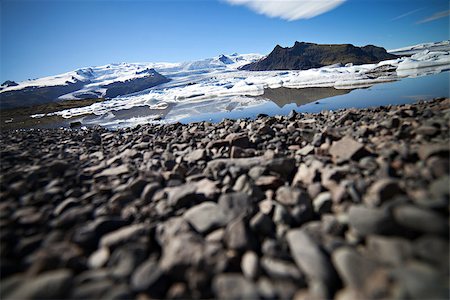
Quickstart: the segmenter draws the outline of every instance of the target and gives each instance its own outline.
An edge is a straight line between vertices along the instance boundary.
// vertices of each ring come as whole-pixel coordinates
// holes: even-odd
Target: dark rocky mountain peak
[[[225,55],[221,54],[219,57],[219,61],[220,61],[225,64],[230,64],[234,63],[230,58]]]
[[[283,47],[276,45],[273,51],[265,58],[259,61],[244,66],[240,69],[254,71],[277,70],[304,70],[312,68],[317,68],[329,65],[338,64],[344,64],[351,63],[355,65],[371,63],[377,63],[384,60],[394,59],[398,56],[390,54],[383,48],[372,45],[368,45],[363,47],[358,47],[351,44],[319,44],[296,41],[293,47]]]
[[[7,87],[15,86],[19,85],[15,82],[10,80],[7,80],[0,85],[3,87]]]

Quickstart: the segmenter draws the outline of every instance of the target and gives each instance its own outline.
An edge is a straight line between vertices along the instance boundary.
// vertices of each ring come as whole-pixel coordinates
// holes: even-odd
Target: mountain
[[[256,54],[236,54],[225,55],[194,61],[175,63],[122,63],[110,64],[102,66],[82,68],[66,73],[16,83],[12,81],[5,81],[0,87],[0,108],[6,109],[38,105],[63,100],[75,100],[105,98],[114,98],[142,92],[173,80],[173,86],[182,85],[200,81],[203,77],[216,72],[225,72],[235,70],[244,65],[261,59],[262,55]]]
[[[9,81],[2,85],[0,91],[0,108],[6,109],[30,106],[53,102],[61,100],[76,100],[94,98],[113,98],[121,95],[125,95],[141,91],[169,81],[169,79],[151,68],[139,65],[127,64],[113,64],[100,67],[90,68],[85,68],[55,76],[51,76],[19,83],[13,84]]]
[[[296,42],[293,47],[282,47],[277,45],[271,53],[265,58],[259,61],[241,67],[242,70],[256,71],[279,70],[305,70],[313,68],[318,68],[329,65],[338,64],[345,64],[350,63],[357,65],[372,63],[377,63],[384,60],[394,59],[398,56],[389,53],[383,48],[370,45],[362,47],[358,47],[350,44],[319,44],[300,42]]]

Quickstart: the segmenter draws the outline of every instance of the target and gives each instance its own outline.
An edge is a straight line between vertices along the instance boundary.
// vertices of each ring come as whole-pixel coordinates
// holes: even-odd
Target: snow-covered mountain
[[[251,54],[243,55],[233,54],[228,56],[222,55],[213,58],[196,61],[179,63],[122,63],[93,67],[81,68],[77,70],[53,76],[24,81],[17,84],[8,80],[4,85],[0,86],[0,105],[4,108],[27,106],[62,100],[71,100],[95,98],[114,98],[118,96],[123,96],[146,90],[169,81],[168,76],[185,77],[194,74],[210,73],[212,71],[234,70],[245,64],[250,63],[262,57],[258,54]]]

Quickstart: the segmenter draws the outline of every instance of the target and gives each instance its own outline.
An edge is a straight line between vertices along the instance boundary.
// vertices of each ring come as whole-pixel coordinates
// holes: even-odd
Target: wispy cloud
[[[443,18],[448,17],[450,14],[450,10],[448,10],[444,11],[438,12],[434,14],[429,17],[419,21],[415,24],[421,24],[426,23],[437,20]]]
[[[412,10],[403,14],[400,15],[392,19],[391,20],[391,21],[395,21],[411,15],[416,13],[424,9],[422,8],[417,8],[419,9]]]
[[[331,10],[344,3],[347,0],[224,0],[227,2],[234,5],[241,5],[246,6],[258,13],[271,17],[276,17],[290,21],[301,19],[309,19]]]

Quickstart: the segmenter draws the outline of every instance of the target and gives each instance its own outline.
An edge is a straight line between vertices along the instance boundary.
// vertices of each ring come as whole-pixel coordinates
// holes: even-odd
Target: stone
[[[227,222],[227,217],[221,209],[219,205],[214,202],[206,201],[191,208],[185,212],[183,216],[194,228],[198,232],[202,234],[206,234],[217,228],[224,226]]]
[[[196,162],[201,160],[205,160],[207,156],[206,151],[205,149],[197,149],[189,153],[185,156],[184,157],[185,160],[191,163]]]
[[[276,176],[260,176],[260,177],[256,179],[255,184],[257,186],[264,190],[270,189],[274,190],[283,185],[284,183],[285,182],[278,177]]]
[[[297,151],[296,150],[296,154],[298,154],[304,156],[308,155],[314,152],[314,148],[315,149],[313,145],[307,144],[309,145],[307,145],[301,149]]]
[[[390,200],[396,196],[402,194],[403,192],[397,181],[393,179],[388,178],[384,178],[378,180],[371,185],[366,193],[365,202],[371,206],[376,207],[374,206],[379,206],[384,203]]]
[[[272,236],[275,232],[275,225],[270,217],[264,213],[258,212],[250,221],[250,227],[252,231],[260,234],[264,236]]]
[[[227,216],[227,220],[230,221],[238,217],[243,216],[247,216],[251,214],[253,210],[253,206],[252,201],[248,195],[240,192],[229,193],[223,194],[219,197],[218,204],[222,210]]]
[[[81,284],[72,290],[71,299],[100,299],[105,297],[105,296],[114,284],[111,279],[104,279],[102,280],[98,280]]]
[[[373,262],[366,258],[365,258],[353,249],[348,247],[342,247],[332,252],[332,260],[335,267],[337,271],[341,278],[347,286],[357,289],[362,288],[366,284],[366,280],[370,280],[371,276],[375,271],[377,269],[377,265]]]
[[[59,269],[46,272],[41,274],[37,277],[25,281],[19,285],[10,293],[8,299],[58,299],[67,298],[70,290],[73,279],[72,271],[65,269]]]
[[[227,274],[221,274],[216,276],[213,281],[212,286],[214,292],[215,298],[226,299],[258,299],[258,291],[256,287],[252,282],[239,274],[229,273]]]
[[[250,143],[249,139],[247,135],[243,134],[230,133],[230,134],[226,136],[225,140],[229,142],[231,146],[235,146],[241,148],[248,148],[250,147]]]
[[[141,195],[141,199],[146,202],[150,202],[151,201],[153,196],[158,189],[160,188],[160,184],[155,182],[153,182],[147,184],[142,191]]]
[[[446,219],[437,213],[425,208],[421,208],[413,205],[407,204],[402,205],[398,206],[393,209],[393,215],[397,223],[405,227],[419,232],[426,233],[448,235],[448,224]]]
[[[303,275],[299,270],[296,265],[290,262],[279,259],[264,256],[261,259],[261,266],[265,273],[269,275],[269,277],[275,280],[290,280],[299,284],[303,282]]]
[[[449,245],[448,240],[432,235],[425,235],[418,238],[414,241],[412,246],[412,250],[415,256],[420,258],[436,266],[442,266],[446,272],[448,270],[449,260]]]
[[[155,237],[161,247],[168,244],[171,240],[175,238],[179,235],[185,233],[191,233],[191,228],[187,221],[182,217],[172,217],[163,223],[157,224],[156,230]]]
[[[330,192],[322,192],[314,198],[313,202],[314,212],[320,215],[331,212],[333,202],[332,200],[332,196]]]
[[[297,205],[301,203],[309,203],[309,198],[306,192],[298,188],[294,188],[286,186],[282,186],[277,190],[276,195],[276,200],[280,203],[287,206],[293,206]]]
[[[403,264],[411,258],[413,253],[413,249],[411,244],[407,240],[402,238],[377,236],[369,236],[366,241],[368,249],[373,257],[378,261],[385,264],[394,266],[398,266]]]
[[[108,269],[111,270],[111,275],[116,278],[120,279],[124,278],[128,278],[132,273],[145,259],[147,255],[147,251],[146,246],[142,243],[130,243],[125,246],[121,247],[115,249],[110,258],[107,265]]]
[[[198,202],[197,187],[194,185],[188,184],[175,187],[166,189],[168,194],[168,204],[174,208],[177,209],[184,207],[190,207]]]
[[[368,208],[362,205],[351,205],[348,211],[349,224],[361,234],[365,235],[372,234],[384,234],[389,232],[392,227],[392,221],[389,215],[386,211],[379,209],[372,208]]]
[[[335,283],[335,271],[329,259],[321,249],[319,245],[302,229],[291,229],[286,236],[287,242],[292,256],[295,262],[300,269],[310,280],[323,282],[331,288]]]
[[[419,147],[418,152],[419,158],[424,161],[430,157],[435,156],[439,156],[448,158],[449,156],[449,145],[444,143],[445,144],[426,144]]]
[[[251,239],[246,226],[245,222],[240,218],[238,218],[228,224],[225,230],[224,237],[223,236],[224,242],[228,249],[234,249],[232,250],[242,251],[250,248],[251,244]]]
[[[104,170],[95,176],[98,177],[117,176],[120,176],[129,173],[129,169],[127,165],[122,165],[115,167],[111,167]]]
[[[75,231],[73,238],[73,242],[83,245],[94,247],[96,247],[98,243],[102,236],[109,232],[116,230],[128,224],[128,222],[124,220],[118,218],[112,217],[100,217],[95,220],[87,223],[83,226]]]
[[[110,256],[110,252],[108,248],[103,247],[98,249],[90,255],[88,262],[89,267],[94,269],[103,267],[107,262]]]
[[[130,225],[109,233],[103,236],[100,241],[100,247],[106,247],[110,248],[115,247],[136,239],[145,234],[147,230],[145,224],[133,224],[135,225]]]
[[[241,264],[241,268],[243,273],[245,277],[251,280],[255,280],[257,277],[259,273],[259,261],[258,257],[256,253],[252,251],[247,251],[242,257]]]
[[[133,273],[131,277],[131,287],[133,291],[138,292],[149,292],[153,295],[158,295],[159,297],[163,297],[163,292],[167,287],[167,281],[165,280],[163,271],[159,267],[157,263],[154,260],[150,259],[140,265]]]
[[[78,206],[80,201],[78,199],[74,198],[68,198],[56,206],[56,207],[53,212],[54,214],[58,216],[62,214],[63,212],[72,207]]]
[[[356,141],[352,137],[346,136],[337,141],[333,142],[329,150],[329,152],[332,156],[334,160],[358,160],[370,154],[365,148],[364,145]]]

